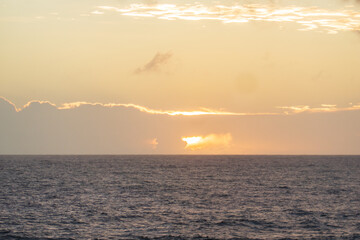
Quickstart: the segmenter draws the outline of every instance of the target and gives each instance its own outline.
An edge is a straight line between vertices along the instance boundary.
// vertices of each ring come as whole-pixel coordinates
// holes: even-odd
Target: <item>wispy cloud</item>
[[[152,17],[167,20],[214,20],[226,23],[244,23],[254,21],[277,22],[293,22],[298,24],[302,27],[298,30],[307,31],[316,29],[323,30],[328,33],[336,33],[340,31],[355,31],[360,30],[360,12],[349,9],[340,10],[336,11],[318,8],[319,7],[300,7],[296,6],[284,7],[275,7],[272,5],[250,4],[226,6],[224,5],[218,5],[211,7],[206,6],[202,4],[188,4],[184,5],[168,4],[156,4],[152,5],[144,4],[132,4],[127,8],[118,8],[110,6],[99,6],[100,11],[115,11],[125,16],[142,17]]]
[[[0,99],[1,99],[9,104],[13,107],[16,112],[18,112],[22,109],[17,108],[17,106],[12,102],[6,98],[1,96],[0,95]]]
[[[171,52],[163,53],[158,52],[151,60],[150,62],[141,67],[136,69],[134,72],[136,74],[159,71],[162,65],[166,64],[170,59],[173,55]]]
[[[115,103],[105,103],[107,104],[99,103],[78,102],[75,102],[71,103],[65,103],[58,107],[60,110],[77,108],[82,106],[85,105],[100,106],[113,108],[114,107],[124,107],[133,108],[145,113],[162,115],[179,116],[187,116],[210,115],[245,115],[243,116],[250,115],[272,115],[272,113],[241,113],[221,111],[214,110],[205,108],[201,108],[200,110],[185,111],[178,110],[180,111],[174,110],[160,110],[148,108],[143,106],[130,103],[129,104]]]
[[[24,108],[28,108],[31,104],[35,103],[42,104],[47,104],[51,106],[56,107],[56,105],[55,104],[50,102],[50,101],[34,100],[32,100],[30,101],[23,106],[23,110]],[[19,111],[22,109],[17,108],[17,111]]]
[[[150,114],[164,115],[175,116],[188,116],[211,115],[222,115],[245,116],[268,115],[275,115],[278,113],[265,113],[267,112],[262,113],[232,112],[216,110],[211,109],[207,108],[201,108],[198,110],[183,111],[181,110],[164,110],[154,109],[139,105],[131,103],[110,103],[88,102],[80,101],[82,102],[76,102],[64,103],[59,106],[53,103],[48,101],[34,100],[27,102],[22,108],[18,108],[14,103],[3,97],[0,98],[4,100],[13,106],[16,111],[19,112],[29,107],[34,103],[41,104],[47,104],[59,110],[65,110],[78,108],[82,106],[101,106],[107,108],[123,107],[136,109],[136,110]]]
[[[104,12],[96,10],[95,10],[91,12],[91,14],[100,15],[104,14]]]
[[[277,108],[282,109],[283,109],[285,114],[293,114],[307,112],[313,113],[330,112],[350,111],[360,110],[360,104],[356,105],[352,105],[348,107],[337,107],[337,105],[329,104],[321,104],[321,106],[319,107],[311,107],[307,105],[287,106],[281,106]]]
[[[212,109],[208,108],[200,108],[197,110],[191,110],[187,111],[181,110],[168,110],[154,109],[139,105],[131,103],[111,103],[89,102],[76,102],[64,103],[59,106],[49,101],[35,100],[30,101],[21,108],[17,107],[14,103],[4,97],[0,97],[0,98],[7,102],[14,107],[14,110],[18,112],[22,111],[24,109],[29,108],[33,104],[46,104],[50,106],[59,110],[66,110],[78,108],[84,106],[99,106],[107,108],[112,108],[121,107],[132,108],[144,113],[160,115],[179,116],[193,116],[208,115],[231,116],[260,116],[283,115],[297,114],[306,112],[311,113],[333,112],[348,111],[353,111],[360,110],[360,104],[351,104],[347,107],[337,107],[337,105],[329,104],[322,104],[318,107],[312,107],[307,105],[285,106],[280,106],[276,108],[284,111],[280,112],[236,112],[217,110]]]

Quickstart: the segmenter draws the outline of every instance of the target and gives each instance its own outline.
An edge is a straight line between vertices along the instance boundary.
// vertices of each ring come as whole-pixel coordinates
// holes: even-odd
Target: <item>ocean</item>
[[[157,155],[51,156],[14,156],[0,156],[0,239],[162,239],[356,239],[360,239],[360,156],[269,156]]]

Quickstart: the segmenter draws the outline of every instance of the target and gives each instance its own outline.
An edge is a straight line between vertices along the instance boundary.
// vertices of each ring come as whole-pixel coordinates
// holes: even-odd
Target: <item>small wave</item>
[[[293,209],[289,211],[290,213],[290,214],[298,216],[306,216],[313,215],[313,212],[300,209]]]
[[[219,238],[214,238],[206,236],[196,235],[198,236],[188,237],[182,236],[178,236],[166,235],[168,236],[154,237],[149,237],[139,236],[134,239],[139,240],[223,240]],[[249,238],[243,237],[245,238],[231,238],[227,240],[257,240],[255,239]]]
[[[217,225],[222,226],[246,226],[248,227],[252,225],[253,226],[271,227],[275,227],[273,223],[261,220],[235,219],[225,219],[227,220],[222,220],[222,221],[217,223]]]
[[[346,192],[347,191],[343,189],[339,189],[333,188],[335,189],[330,189],[326,190],[327,193],[331,195],[337,195],[342,194]]]
[[[320,229],[320,225],[318,221],[315,219],[306,219],[306,220],[301,222],[302,227],[308,229]]]
[[[35,237],[21,236],[14,234],[12,234],[10,230],[0,230],[0,239],[3,240],[75,240],[72,238],[53,238]]]

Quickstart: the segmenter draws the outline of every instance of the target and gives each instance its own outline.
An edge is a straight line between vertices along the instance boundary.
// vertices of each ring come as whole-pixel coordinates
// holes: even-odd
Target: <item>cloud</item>
[[[184,5],[168,4],[157,4],[153,5],[141,4],[132,4],[127,8],[118,8],[110,6],[97,6],[103,11],[115,11],[125,16],[142,17],[152,17],[165,20],[190,20],[194,21],[205,20],[209,20],[220,21],[224,23],[230,23],[267,22],[276,22],[278,23],[293,22],[298,24],[302,27],[298,30],[305,31],[315,30],[323,31],[334,34],[340,31],[360,31],[360,12],[351,9],[337,10],[329,10],[316,7],[301,7],[297,6],[281,7],[275,7],[271,4],[248,4],[227,6],[223,5],[218,5],[210,7],[200,4],[188,4]]]
[[[153,113],[139,110],[134,107],[127,107],[120,105],[92,103],[71,103],[62,109],[50,102],[44,101],[32,101],[24,108],[16,110],[16,106],[4,98],[0,98],[0,154],[149,154],[153,153],[162,154],[208,153],[237,154],[359,154],[360,110],[360,105],[350,105],[346,108],[341,108],[328,104],[318,106],[323,111],[328,108],[345,111],[308,114],[309,110],[300,113],[294,113],[288,109],[290,116],[280,113],[275,116],[261,115],[254,115],[250,117],[242,117],[238,115],[204,115],[200,117],[190,117],[169,115],[169,112]],[[181,141],[181,137],[188,138],[186,142]],[[316,109],[309,106],[302,109]]]
[[[57,106],[49,101],[36,100],[32,100],[30,101],[23,106],[23,109],[27,108],[31,105],[33,104],[42,105],[47,105],[53,107],[57,108],[55,107]],[[19,111],[22,109],[18,109],[17,107],[17,111]]]
[[[4,97],[0,96],[0,102],[1,106],[0,110],[6,109],[11,111],[15,111],[18,112],[19,110],[14,103]]]
[[[188,116],[211,115],[232,115],[236,116],[261,115],[273,115],[277,113],[251,113],[231,112],[214,110],[206,108],[202,108],[199,110],[184,111],[178,110],[163,110],[153,109],[131,103],[127,104],[117,103],[109,103],[105,104],[101,103],[77,102],[73,102],[71,103],[65,103],[61,105],[58,109],[63,110],[77,108],[87,105],[94,106],[100,106],[108,108],[120,107],[133,108],[142,112],[159,115],[180,116]]]
[[[321,104],[320,107],[311,107],[307,105],[287,106],[281,106],[277,108],[282,109],[283,109],[285,114],[295,114],[307,112],[312,113],[319,113],[334,112],[353,111],[360,110],[360,104],[354,105],[352,105],[351,103],[349,107],[337,107],[337,105],[331,104]]]
[[[158,52],[152,59],[151,61],[146,64],[142,67],[138,68],[133,72],[136,74],[138,74],[150,72],[155,72],[160,70],[161,66],[167,63],[173,55],[171,52],[163,53]]]
[[[224,148],[229,147],[232,137],[230,133],[226,133],[228,134],[211,134],[204,136],[200,136],[184,137],[183,136],[182,141],[186,142],[186,144],[185,149],[196,150],[207,149],[211,149]]]
[[[154,138],[150,140],[149,143],[152,147],[154,149],[156,149],[159,143],[158,144],[157,138]]]
[[[96,15],[101,15],[105,13],[97,10],[95,10],[90,13]]]
[[[139,105],[131,103],[110,103],[88,102],[81,101],[77,102],[64,103],[59,106],[49,101],[37,100],[32,100],[27,103],[21,108],[17,107],[14,103],[4,97],[0,96],[0,100],[1,99],[11,105],[16,112],[19,112],[32,106],[37,105],[41,105],[60,110],[66,110],[79,108],[83,106],[98,106],[106,108],[130,108],[135,109],[141,112],[157,115],[180,116],[204,116],[208,115],[221,116],[272,116],[281,115],[298,114],[307,112],[312,113],[340,112],[347,111],[355,111],[360,110],[360,104],[354,104],[350,103],[350,106],[346,107],[337,107],[337,105],[331,104],[321,104],[320,107],[311,107],[307,105],[285,106],[279,106],[275,108],[285,110],[282,112],[235,112],[216,110],[208,108],[201,108],[197,110],[191,110],[187,111],[181,110],[168,110],[154,109]]]
[[[23,110],[24,109],[28,108],[33,105],[46,105],[55,108],[57,108],[57,106],[49,101],[36,100],[32,100],[28,102],[21,108],[17,107],[14,103],[7,99],[7,98],[0,96],[0,99],[4,100],[2,101],[7,103],[17,112],[19,112]]]
[[[211,115],[243,116],[266,115],[275,115],[278,113],[258,113],[236,112],[231,112],[215,110],[207,108],[200,108],[200,110],[192,110],[188,111],[176,110],[165,110],[153,109],[143,106],[131,103],[115,103],[83,102],[85,101],[76,102],[64,103],[59,106],[57,106],[53,103],[49,101],[32,100],[27,103],[21,108],[16,107],[16,105],[4,97],[0,97],[2,99],[8,103],[13,106],[16,111],[19,112],[35,104],[42,105],[46,105],[50,106],[59,110],[65,110],[79,108],[83,106],[100,106],[106,108],[114,108],[118,107],[119,108],[123,107],[128,108],[132,108],[145,113],[158,115],[181,116],[188,116]]]

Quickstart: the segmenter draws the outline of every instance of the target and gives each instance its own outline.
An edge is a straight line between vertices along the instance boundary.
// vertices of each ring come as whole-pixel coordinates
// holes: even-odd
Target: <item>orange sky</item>
[[[278,154],[360,154],[359,108],[360,104],[360,34],[360,4],[356,1],[326,0],[288,1],[159,1],[47,1],[3,0],[0,7],[0,92],[1,100],[0,153],[161,153]],[[181,138],[200,137],[197,145],[190,145]]]

